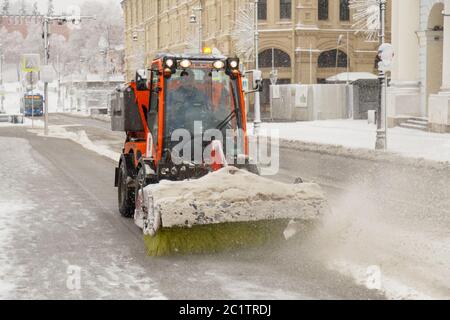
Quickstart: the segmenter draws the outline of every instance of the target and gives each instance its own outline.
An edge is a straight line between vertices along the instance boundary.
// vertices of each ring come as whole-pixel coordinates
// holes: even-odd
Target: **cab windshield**
[[[196,66],[185,71],[179,69],[170,79],[166,79],[165,89],[166,91],[165,112],[166,136],[170,137],[175,130],[180,129],[185,129],[193,135],[211,129],[218,129],[222,131],[230,130],[236,130],[242,127],[242,118],[240,112],[237,85],[236,81],[231,79],[223,70],[215,70]],[[200,122],[201,124],[201,130],[197,127]]]

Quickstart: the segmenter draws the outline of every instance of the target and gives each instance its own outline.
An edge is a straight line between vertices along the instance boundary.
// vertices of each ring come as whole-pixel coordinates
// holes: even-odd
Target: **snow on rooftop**
[[[371,73],[365,72],[343,72],[345,73],[340,73],[334,76],[327,78],[327,82],[336,82],[334,81],[343,82],[348,81],[353,82],[359,80],[374,80],[379,78],[375,75]]]

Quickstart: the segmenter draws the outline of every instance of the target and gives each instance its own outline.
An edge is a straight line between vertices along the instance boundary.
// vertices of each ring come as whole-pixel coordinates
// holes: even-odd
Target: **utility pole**
[[[49,49],[49,26],[50,22],[55,21],[60,25],[62,25],[70,22],[74,24],[79,24],[82,20],[91,19],[95,19],[95,17],[89,16],[82,17],[80,16],[63,16],[47,15],[43,17],[43,28],[44,50],[44,66],[47,67],[49,62],[49,58],[50,54]],[[44,124],[44,134],[48,136],[48,100],[49,102],[48,95],[48,81],[44,81],[44,99],[45,103]]]
[[[49,17],[45,16],[43,21],[44,37],[44,65],[46,66],[48,65],[49,55],[49,40],[48,42],[49,34]],[[44,120],[44,133],[46,137],[48,134],[48,100],[49,102],[48,95],[48,83],[46,80],[44,83],[44,103],[45,107]]]
[[[203,25],[202,21],[203,11],[202,1],[200,0],[199,2],[199,6],[192,9],[192,14],[190,18],[190,23],[194,24],[197,23],[199,24],[198,29],[198,38],[199,44],[198,42],[199,49],[199,53],[202,54],[203,52]],[[199,15],[198,19],[196,13],[194,12],[199,12],[198,17]]]
[[[335,70],[335,84],[339,83],[338,82],[338,73],[337,75],[338,70],[339,54],[339,49],[342,43],[343,35],[341,35],[343,34],[339,35],[337,42],[336,53]]]
[[[309,73],[310,79],[309,84],[313,84],[312,67],[312,62],[313,58],[312,53],[312,44],[310,41],[309,52]]]
[[[199,14],[199,45],[200,55],[203,51],[203,23],[202,19],[203,15],[203,9],[201,0],[200,1],[200,7],[198,8]]]
[[[59,110],[61,107],[63,113],[64,111],[64,106],[62,106],[61,99],[61,76],[60,59],[60,55],[58,52],[57,57],[57,61],[56,65],[57,69],[58,85],[58,92],[57,109]]]
[[[254,30],[254,43],[255,65],[255,70],[259,70],[259,30],[258,25],[259,21],[258,10],[259,0],[255,0],[254,5],[254,25],[255,23]],[[260,92],[256,90],[254,100],[255,98],[254,105],[254,134],[256,137],[258,136],[261,124],[261,120],[260,99]]]
[[[350,54],[349,49],[349,31],[347,30],[346,38],[347,54],[347,83],[346,81],[347,86],[349,85],[350,81],[349,76],[350,78],[349,72],[350,74],[350,62],[349,58]]]
[[[4,107],[4,96],[5,92],[3,85],[3,46],[1,42],[0,44],[0,90],[1,98],[0,96],[1,104],[0,113],[1,113],[5,112]]]
[[[386,135],[387,131],[386,124],[387,124],[386,117],[386,76],[385,71],[381,68],[379,68],[380,97],[380,102],[377,109],[377,127],[376,144],[375,148],[378,150],[387,150],[387,139]],[[379,0],[380,20],[380,32],[379,34],[380,46],[385,43],[385,26],[386,0]]]

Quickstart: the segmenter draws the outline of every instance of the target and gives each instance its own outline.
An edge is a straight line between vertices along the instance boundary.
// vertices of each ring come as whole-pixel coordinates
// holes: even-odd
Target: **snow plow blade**
[[[233,167],[227,167],[197,180],[174,182],[165,181],[158,184],[148,186],[144,190],[148,211],[148,218],[140,225],[144,228],[145,242],[150,256],[163,256],[173,254],[191,254],[215,252],[234,249],[242,247],[262,245],[274,239],[284,239],[292,237],[292,224],[301,221],[314,222],[329,210],[327,202],[318,184],[286,184],[270,180]]]

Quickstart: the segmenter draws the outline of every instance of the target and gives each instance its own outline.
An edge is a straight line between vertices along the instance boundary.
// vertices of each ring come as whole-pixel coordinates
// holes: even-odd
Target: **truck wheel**
[[[130,218],[134,217],[135,203],[135,186],[129,186],[128,181],[128,177],[131,177],[131,175],[128,171],[126,161],[122,161],[120,166],[119,173],[119,179],[118,193],[119,211],[123,217]]]

